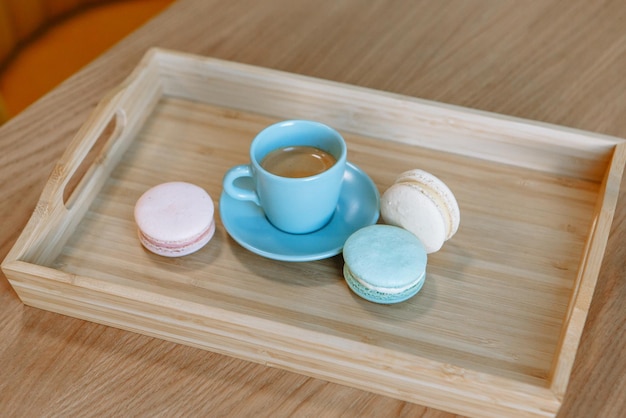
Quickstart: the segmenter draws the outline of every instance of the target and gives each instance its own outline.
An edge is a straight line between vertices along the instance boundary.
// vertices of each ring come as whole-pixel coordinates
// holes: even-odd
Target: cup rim
[[[255,170],[261,171],[265,175],[270,176],[270,178],[291,182],[296,181],[311,181],[319,177],[327,175],[329,172],[338,170],[340,166],[344,166],[347,159],[347,145],[344,138],[337,130],[330,126],[321,122],[303,119],[291,119],[281,121],[267,126],[256,134],[250,146],[249,153],[250,162]],[[327,169],[311,176],[301,177],[287,177],[278,175],[271,172],[262,167],[259,161],[254,156],[256,148],[257,140],[261,135],[266,134],[269,130],[284,126],[295,124],[301,124],[312,125],[323,128],[330,131],[335,136],[340,139],[341,153],[339,157],[333,165]]]

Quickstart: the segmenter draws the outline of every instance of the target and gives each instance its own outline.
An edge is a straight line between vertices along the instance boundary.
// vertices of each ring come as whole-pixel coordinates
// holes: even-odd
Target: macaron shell
[[[419,291],[424,280],[427,260],[426,252],[421,242],[410,232],[398,227],[387,225],[373,225],[361,229],[352,234],[346,241],[343,251],[344,265],[344,276],[349,287],[357,294],[368,300],[379,303],[395,303],[409,298]]]
[[[381,216],[385,223],[403,228],[415,235],[422,243],[428,254],[439,251],[446,240],[448,234],[445,220],[440,209],[433,200],[423,193],[419,188],[409,184],[396,183],[387,189],[381,198]]]
[[[460,210],[456,198],[450,188],[442,180],[430,173],[420,169],[412,169],[404,172],[398,176],[395,182],[397,184],[413,184],[420,188],[421,191],[433,200],[440,210],[446,221],[447,230],[446,231],[446,240],[450,239],[457,231],[460,224]]]
[[[214,218],[214,204],[206,191],[197,185],[183,182],[170,182],[157,185],[145,192],[137,201],[134,212],[135,220],[139,230],[140,241],[145,247],[156,254],[168,256],[181,256],[196,251],[207,243],[213,235],[215,230]]]

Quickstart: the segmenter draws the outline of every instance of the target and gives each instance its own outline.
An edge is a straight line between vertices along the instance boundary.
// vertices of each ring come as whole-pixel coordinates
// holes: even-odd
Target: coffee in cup
[[[314,176],[325,171],[333,166],[337,160],[333,155],[319,148],[311,146],[288,146],[276,149],[267,154],[261,162],[261,166],[266,170],[273,174],[283,177],[298,178]]]

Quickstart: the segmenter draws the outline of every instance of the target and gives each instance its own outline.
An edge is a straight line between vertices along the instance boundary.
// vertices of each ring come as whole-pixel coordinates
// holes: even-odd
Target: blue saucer
[[[348,162],[344,177],[342,190],[336,211],[328,224],[321,229],[312,233],[300,235],[286,233],[276,228],[268,221],[260,207],[249,201],[237,200],[222,192],[220,199],[220,214],[222,222],[230,236],[243,247],[257,254],[272,259],[284,261],[309,261],[327,258],[340,253],[347,238],[358,229],[374,224],[378,220],[380,199],[379,193],[375,185],[365,172]]]

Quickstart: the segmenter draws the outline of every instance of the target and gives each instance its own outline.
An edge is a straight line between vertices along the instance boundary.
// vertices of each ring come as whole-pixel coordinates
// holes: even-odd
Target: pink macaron
[[[168,182],[153,187],[145,192],[138,200],[135,206],[134,215],[141,244],[150,251],[156,254],[167,257],[178,257],[190,254],[197,251],[206,245],[211,239],[215,233],[214,210],[214,205],[210,196],[204,189],[196,185],[184,182]]]

